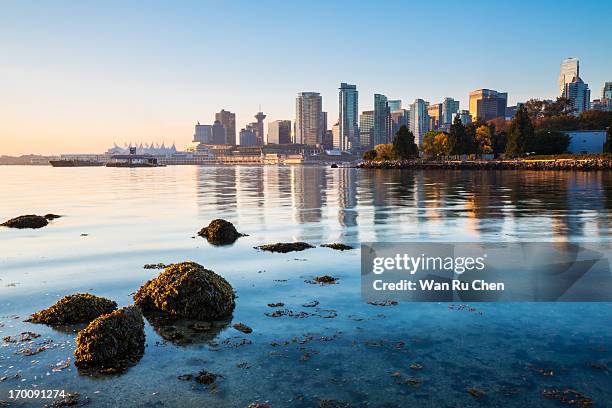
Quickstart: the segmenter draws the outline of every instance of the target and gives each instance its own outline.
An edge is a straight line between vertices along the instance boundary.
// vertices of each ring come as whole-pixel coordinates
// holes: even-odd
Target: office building
[[[375,145],[373,144],[374,120],[374,110],[365,111],[360,115],[359,124],[360,146],[366,148],[371,148]]]
[[[423,135],[429,131],[429,126],[430,122],[428,114],[428,108],[427,104],[424,100],[420,99],[415,99],[414,103],[410,106],[410,129],[415,137],[415,143],[420,146],[422,142]]]
[[[389,143],[390,142],[391,126],[391,120],[387,97],[381,94],[374,94],[374,117],[373,140],[374,145]]]
[[[296,101],[296,115],[294,127],[294,143],[315,146],[321,144],[323,133],[323,123],[322,98],[320,94],[316,92],[303,92],[298,94]]]
[[[221,111],[215,114],[215,120],[219,121],[226,128],[227,138],[227,145],[236,145],[236,118],[235,113],[222,109]]]
[[[195,126],[195,134],[194,132],[193,142],[209,144],[212,142],[212,125],[203,125],[198,122]]]
[[[574,77],[579,77],[579,60],[574,58],[568,58],[563,60],[560,67],[560,73],[558,81],[559,85],[559,95],[563,95],[565,89],[565,85],[571,82]]]
[[[429,104],[427,108],[429,119],[429,130],[438,130],[442,116],[442,103],[436,104]]]
[[[464,125],[470,124],[472,120],[471,115],[469,110],[461,110],[454,114],[453,115],[452,122],[454,122],[456,116],[459,116],[461,123]]]
[[[488,89],[481,89],[470,92],[469,97],[469,110],[473,120],[477,119],[485,122],[500,117],[505,117],[505,113],[507,105],[507,93],[504,93]]]
[[[256,122],[248,125],[240,131],[239,138],[240,146],[245,147],[249,147],[258,146],[257,129]]]
[[[338,122],[332,126],[332,148],[335,150],[344,150],[346,149],[342,149],[342,147],[344,143],[343,138],[341,133],[341,129],[340,122]]]
[[[272,122],[268,124],[267,144],[291,144],[291,120],[277,120]]]
[[[583,112],[590,109],[590,91],[587,84],[578,76],[575,76],[570,82],[565,84],[563,95],[564,97],[569,99],[574,109],[574,114],[578,115]]]
[[[341,83],[339,90],[339,138],[337,147],[335,137],[334,140],[334,148],[344,151],[359,147],[358,104],[358,92],[355,85],[345,83]]]
[[[459,111],[459,102],[449,97],[445,97],[442,103],[442,113],[440,121],[440,127],[447,127],[451,124],[453,119],[453,115]]]
[[[602,91],[601,98],[604,99],[608,99],[612,100],[612,82],[605,82],[604,86],[602,87]]]
[[[402,104],[401,100],[388,100],[388,102],[389,108],[391,112],[398,111],[402,109]]]
[[[227,131],[225,127],[220,121],[216,120],[215,121],[212,126],[212,139],[211,143],[214,144],[227,144]]]
[[[409,110],[405,109],[400,109],[391,112],[391,119],[392,127],[391,134],[393,138],[401,126],[405,126],[409,128]]]

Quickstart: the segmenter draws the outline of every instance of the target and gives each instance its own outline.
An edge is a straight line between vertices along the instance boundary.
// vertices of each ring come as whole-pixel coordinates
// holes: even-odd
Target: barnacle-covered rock
[[[305,242],[295,242],[291,243],[280,243],[261,245],[254,248],[264,251],[283,253],[293,252],[294,251],[302,251],[311,248],[315,247]]]
[[[6,221],[0,225],[11,228],[24,229],[29,228],[36,229],[41,228],[48,225],[48,221],[44,216],[35,215],[29,214],[31,215],[23,215]]]
[[[215,219],[206,227],[202,228],[197,234],[207,239],[211,243],[215,245],[226,245],[234,243],[238,238],[245,235],[238,232],[231,222],[221,219]]]
[[[75,365],[80,368],[95,369],[104,372],[119,372],[138,362],[144,354],[145,346],[144,319],[138,307],[132,305],[101,316],[92,321],[86,328],[79,332],[76,341],[77,347],[74,354],[75,358]]]
[[[184,262],[170,265],[155,278],[145,283],[134,296],[135,303],[141,307],[145,313],[149,311],[160,311],[166,313],[175,318],[185,318],[199,320],[214,320],[231,315],[235,305],[235,296],[232,286],[221,276],[194,262]]]
[[[29,320],[31,323],[43,323],[53,325],[65,325],[83,323],[88,323],[101,315],[110,313],[117,308],[117,302],[87,293],[78,293],[71,295],[65,296],[49,308],[40,311],[33,314]]]

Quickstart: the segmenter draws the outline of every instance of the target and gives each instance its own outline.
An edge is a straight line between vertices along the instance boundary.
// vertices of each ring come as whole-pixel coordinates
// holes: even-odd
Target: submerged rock
[[[206,227],[202,228],[197,234],[207,239],[211,244],[218,245],[226,245],[234,243],[239,237],[246,236],[244,234],[239,233],[231,222],[221,219],[215,219]]]
[[[48,221],[45,217],[37,215],[23,215],[18,217],[8,220],[1,224],[0,225],[5,227],[21,229],[29,228],[36,229],[41,228],[48,225]]]
[[[343,251],[347,250],[351,250],[354,249],[353,247],[345,244],[339,243],[331,243],[329,244],[322,244],[319,246],[337,250]]]
[[[274,252],[281,253],[286,253],[296,251],[302,251],[311,248],[315,247],[305,242],[294,242],[292,243],[280,243],[261,245],[254,248],[264,251]]]
[[[142,314],[138,307],[132,305],[101,316],[92,321],[85,329],[79,332],[76,341],[77,348],[74,353],[76,366],[80,368],[91,368],[98,369],[102,372],[119,372],[123,371],[140,360],[144,354],[145,344],[144,322]]]
[[[308,283],[329,284],[333,284],[335,283],[340,279],[331,276],[329,275],[321,275],[323,276],[319,276],[315,277],[312,281],[305,281]]]
[[[245,408],[272,408],[272,407],[269,403],[265,402],[264,403],[254,402],[255,403],[251,403]]]
[[[201,384],[206,385],[210,385],[216,382],[216,381],[219,376],[219,375],[214,373],[203,370],[198,373],[195,377],[195,381]]]
[[[229,316],[235,307],[235,296],[232,286],[221,276],[194,262],[183,262],[170,265],[155,278],[145,283],[134,295],[134,301],[145,311],[158,311],[166,313],[175,318],[184,318],[210,321]]]
[[[87,293],[78,293],[71,295],[65,296],[49,308],[40,311],[33,314],[28,321],[35,323],[41,323],[53,325],[63,325],[83,323],[88,323],[101,315],[110,313],[117,308],[117,302]]]
[[[55,219],[60,218],[63,216],[51,213],[49,213],[44,215],[44,218],[50,221]]]
[[[232,327],[237,330],[246,334],[252,333],[253,329],[248,326],[242,323],[237,323],[232,326]]]

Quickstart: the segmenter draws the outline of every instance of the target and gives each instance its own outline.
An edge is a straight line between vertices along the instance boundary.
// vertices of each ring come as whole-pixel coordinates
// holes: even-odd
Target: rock
[[[214,383],[220,375],[203,370],[198,373],[195,377],[195,381],[201,384],[206,385],[210,385]]]
[[[268,303],[267,306],[270,307],[274,308],[279,307],[283,307],[284,305],[284,303],[280,302],[276,303]]]
[[[222,219],[215,219],[206,227],[202,228],[197,234],[207,239],[211,244],[218,245],[226,245],[234,243],[239,237],[246,236],[238,232],[232,223]]]
[[[296,251],[302,251],[311,248],[315,247],[305,242],[294,242],[292,243],[279,243],[263,245],[254,248],[264,251],[274,252],[281,253],[286,253]]]
[[[579,407],[589,407],[594,405],[594,400],[582,393],[574,389],[543,389],[542,394],[545,398],[552,399],[559,401],[563,403],[571,405],[575,405]]]
[[[143,268],[146,269],[164,269],[168,266],[167,265],[162,263],[159,263],[155,264],[144,264]]]
[[[1,224],[0,225],[5,227],[21,229],[29,228],[36,229],[41,228],[48,225],[48,221],[45,217],[37,215],[23,215],[18,217],[11,219]]]
[[[329,244],[323,244],[319,246],[329,248],[331,249],[343,251],[348,250],[355,249],[351,246],[340,243],[333,243]]]
[[[486,395],[486,392],[477,388],[472,387],[467,389],[468,393],[472,396],[478,398],[482,397]]]
[[[110,313],[117,308],[117,302],[87,293],[78,293],[71,295],[65,296],[49,308],[34,313],[28,321],[35,323],[41,323],[53,325],[63,325],[83,323],[88,323],[101,315]]]
[[[233,328],[237,330],[246,334],[252,333],[253,330],[248,326],[242,323],[237,323],[233,325]]]
[[[97,369],[103,372],[121,372],[138,362],[144,354],[145,346],[144,319],[139,308],[132,305],[101,316],[92,321],[87,327],[78,333],[76,340],[75,365],[80,368],[90,368]]]
[[[338,168],[338,165],[335,163],[334,162],[331,166],[331,168]]]
[[[159,311],[176,318],[184,318],[209,321],[214,320],[231,315],[235,306],[235,295],[232,287],[224,278],[194,262],[184,262],[170,265],[154,279],[147,281],[134,295],[134,302],[141,307],[145,313],[149,311]]]
[[[63,217],[60,215],[49,213],[50,214],[45,214],[44,217],[46,219],[49,221],[52,220]]]
[[[257,402],[253,402],[246,406],[246,408],[272,408],[272,406],[268,403],[267,402],[261,403]]]
[[[80,394],[75,392],[76,393],[66,393],[65,396],[54,400],[51,405],[44,405],[44,408],[53,408],[74,407],[83,406],[89,404],[90,400],[88,397],[81,398]]]
[[[328,275],[321,275],[323,276],[318,276],[314,278],[314,282],[322,284],[330,284],[337,283],[335,282],[339,279]]]

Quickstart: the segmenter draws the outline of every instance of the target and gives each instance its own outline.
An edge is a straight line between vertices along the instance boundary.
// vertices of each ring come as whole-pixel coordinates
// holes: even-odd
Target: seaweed
[[[307,249],[314,248],[314,246],[304,242],[295,242],[291,243],[280,243],[261,245],[253,248],[264,251],[280,253],[285,253],[297,251],[302,251]]]
[[[0,225],[11,228],[24,229],[28,228],[35,229],[41,228],[48,225],[48,221],[45,217],[37,215],[29,214],[31,215],[24,215],[13,218],[6,221]]]
[[[83,323],[88,323],[101,315],[110,313],[117,309],[117,302],[87,293],[78,293],[71,295],[65,296],[50,307],[33,314],[28,321],[34,323],[42,323],[52,325],[63,325]]]
[[[215,219],[206,227],[202,228],[197,234],[207,239],[210,244],[217,245],[228,245],[234,243],[239,238],[247,235],[245,234],[239,233],[231,222],[221,219]]]

